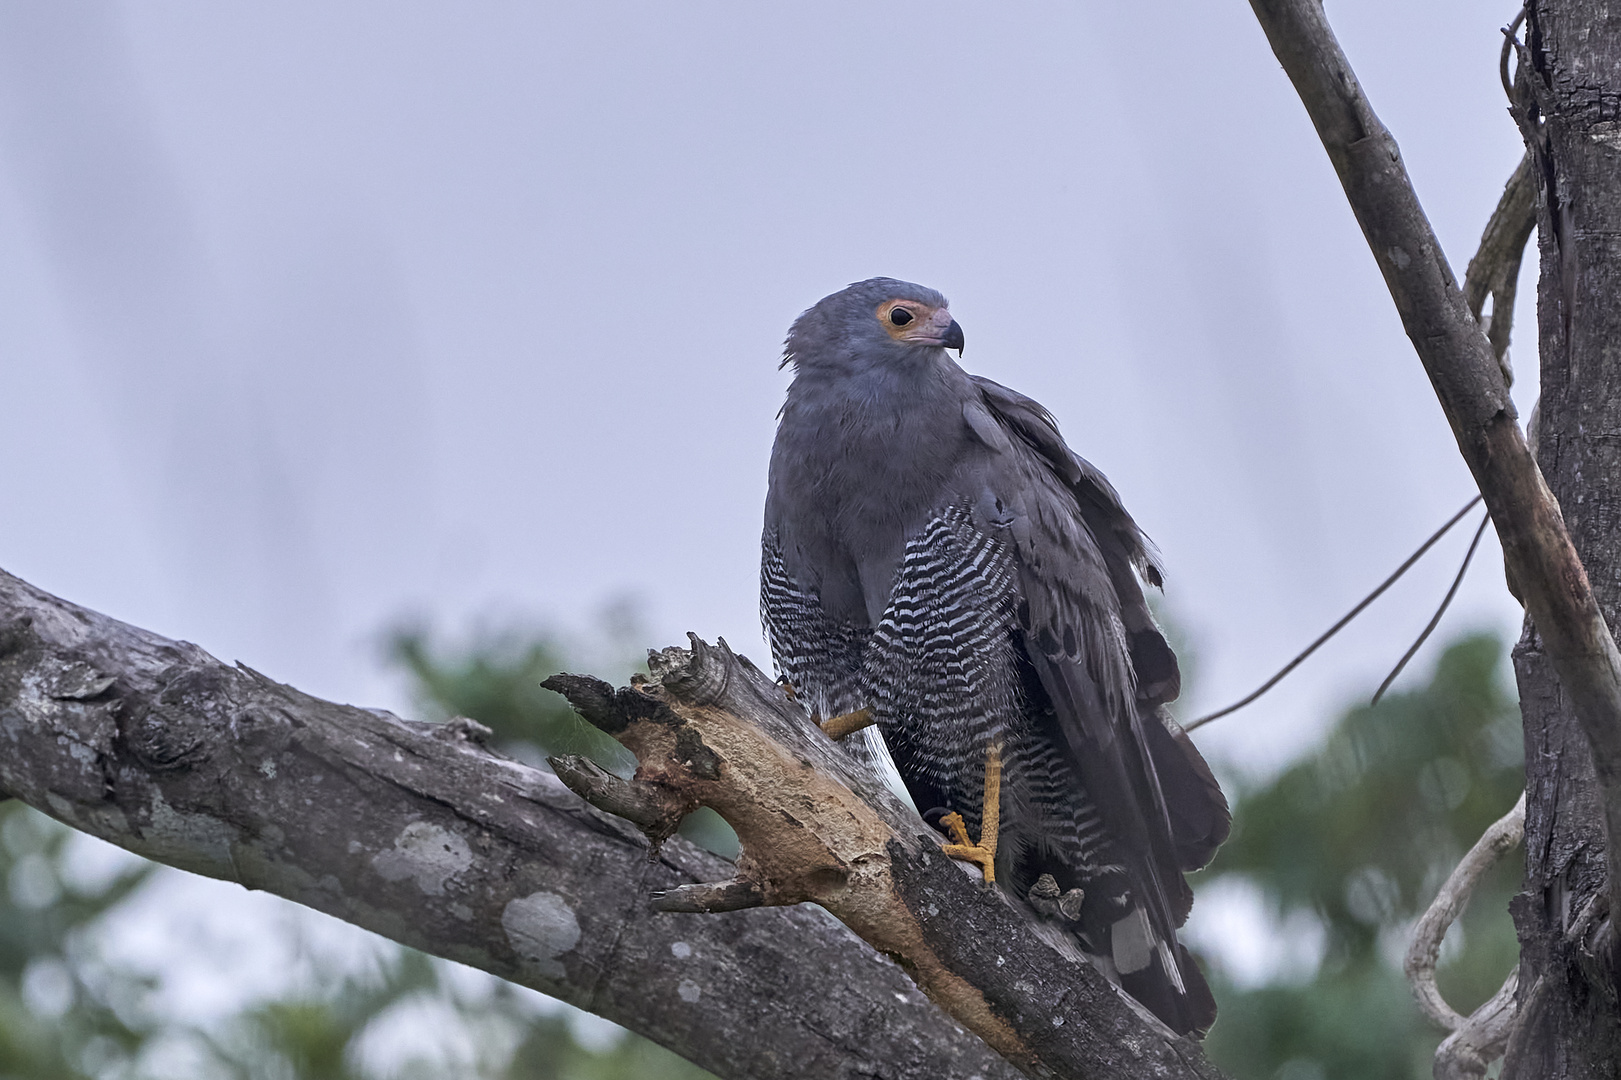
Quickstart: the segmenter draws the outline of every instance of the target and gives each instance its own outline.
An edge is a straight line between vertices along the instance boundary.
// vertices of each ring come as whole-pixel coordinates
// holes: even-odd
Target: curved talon
[[[992,743],[986,750],[980,842],[976,844],[970,842],[964,820],[958,812],[951,812],[940,819],[940,824],[946,828],[952,842],[943,846],[943,852],[949,857],[974,863],[982,869],[986,883],[995,882],[994,864],[999,830],[1000,786],[1002,766],[999,743]]]
[[[986,882],[994,884],[995,878],[994,864],[996,849],[994,832],[990,834],[991,842],[989,846],[971,843],[968,836],[965,821],[959,813],[953,812],[944,816],[940,822],[948,831],[953,842],[942,846],[943,853],[952,858],[974,863],[981,868]]]

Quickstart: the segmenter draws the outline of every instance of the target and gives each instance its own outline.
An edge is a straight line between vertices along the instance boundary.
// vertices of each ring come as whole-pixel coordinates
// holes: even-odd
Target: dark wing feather
[[[1231,831],[1231,813],[1225,797],[1210,768],[1189,737],[1162,706],[1155,711],[1158,722],[1145,723],[1148,748],[1165,799],[1179,866],[1186,873],[1207,866]]]
[[[1142,695],[1157,704],[1174,700],[1180,692],[1180,678],[1174,654],[1168,647],[1148,607],[1137,575],[1155,587],[1162,585],[1162,571],[1155,551],[1124,507],[1118,495],[1103,473],[1065,445],[1049,412],[1036,401],[982,377],[969,376],[982,392],[987,406],[1007,430],[1034,452],[1074,499],[1061,513],[1077,508],[1100,554],[1119,604],[1119,616],[1126,629],[1129,650]]]
[[[989,487],[998,497],[999,524],[1012,535],[1018,567],[1019,616],[1030,660],[1053,707],[1057,727],[1081,781],[1133,867],[1132,877],[1159,952],[1160,977],[1143,970],[1127,976],[1128,990],[1182,1030],[1203,1029],[1214,1019],[1214,1003],[1198,970],[1174,936],[1191,908],[1192,893],[1182,873],[1205,865],[1229,830],[1230,813],[1206,762],[1161,707],[1180,691],[1176,660],[1148,608],[1137,574],[1157,586],[1162,577],[1148,543],[1103,475],[1065,446],[1050,415],[1037,403],[988,380],[976,378],[985,407],[1007,440],[995,457]],[[969,425],[979,432],[984,422],[969,414]]]
[[[1066,446],[1049,412],[1036,401],[982,377],[971,376],[992,416],[1012,439],[1015,459],[1020,461],[1020,490],[1028,492],[1033,504],[1025,508],[1029,525],[1017,539],[1023,599],[1019,614],[1031,641],[1049,657],[1081,661],[1106,692],[1102,716],[1120,717],[1119,701],[1136,697],[1142,722],[1134,724],[1138,754],[1151,764],[1153,800],[1169,825],[1176,849],[1175,864],[1184,872],[1205,866],[1230,830],[1230,810],[1206,761],[1161,706],[1179,696],[1180,678],[1175,656],[1150,612],[1138,576],[1158,587],[1163,577],[1154,551],[1104,475]],[[1087,732],[1100,746],[1112,743],[1113,732]],[[1109,765],[1127,766],[1117,754]],[[1094,647],[1080,650],[1082,636]]]

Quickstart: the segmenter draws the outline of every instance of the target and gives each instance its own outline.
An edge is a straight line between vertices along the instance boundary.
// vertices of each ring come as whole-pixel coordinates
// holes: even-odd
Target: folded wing
[[[986,526],[1012,535],[1017,570],[1017,615],[1026,656],[1049,709],[1038,708],[1121,852],[1134,902],[1112,929],[1110,945],[1128,991],[1182,1030],[1205,1029],[1214,1018],[1214,1003],[1201,975],[1174,936],[1189,912],[1193,895],[1182,874],[1206,865],[1231,828],[1228,806],[1206,762],[1164,708],[1181,690],[1176,660],[1147,606],[1139,579],[1158,586],[1161,572],[1148,543],[1104,476],[1065,446],[1049,414],[1037,402],[976,376],[986,416],[968,415],[976,432],[991,421],[984,438],[1001,442],[987,478]]]

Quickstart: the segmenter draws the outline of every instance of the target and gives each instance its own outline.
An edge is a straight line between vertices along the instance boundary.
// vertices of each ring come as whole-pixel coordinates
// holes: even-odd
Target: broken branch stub
[[[711,807],[735,829],[742,847],[734,880],[670,889],[654,901],[663,910],[709,912],[813,902],[830,912],[870,945],[896,960],[935,1002],[1030,1076],[1217,1077],[1194,1040],[1178,1037],[1115,987],[1072,943],[941,854],[939,838],[867,767],[825,736],[780,687],[745,658],[692,637],[690,650],[666,649],[650,655],[651,678],[620,689],[581,675],[555,676],[543,685],[564,694],[585,718],[634,752],[639,764],[628,794],[600,777],[583,780],[577,768],[558,774],[596,806],[607,808],[613,798],[633,806]]]

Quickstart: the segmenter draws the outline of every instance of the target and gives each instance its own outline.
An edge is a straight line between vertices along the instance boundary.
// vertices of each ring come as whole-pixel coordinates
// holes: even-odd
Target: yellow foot
[[[948,857],[974,863],[981,868],[986,882],[991,883],[995,881],[994,861],[996,852],[994,840],[989,847],[971,843],[967,833],[965,821],[959,813],[951,812],[939,820],[946,827],[953,842],[942,846],[942,850]]]
[[[981,868],[986,882],[995,882],[994,864],[999,830],[1000,788],[1002,766],[999,744],[993,743],[986,749],[985,772],[982,799],[981,833],[979,844],[970,843],[965,822],[959,813],[953,812],[944,816],[941,820],[953,842],[943,846],[944,853],[953,858],[974,863]]]
[[[842,740],[851,734],[875,723],[875,718],[871,709],[864,707],[858,710],[828,719],[819,723],[822,731],[834,740]]]

